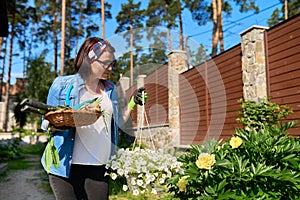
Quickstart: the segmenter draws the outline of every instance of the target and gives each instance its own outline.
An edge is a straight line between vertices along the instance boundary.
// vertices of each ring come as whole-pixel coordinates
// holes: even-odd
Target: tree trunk
[[[2,88],[3,76],[5,64],[4,65],[5,61],[5,56],[3,56],[3,60],[2,61],[3,63],[2,74],[0,74],[0,101],[2,101]],[[3,37],[0,37],[0,54],[2,51]],[[4,52],[6,49],[5,47]]]
[[[55,14],[53,26],[54,30],[53,28],[54,45],[54,56],[53,60],[54,64],[54,68],[55,72],[57,72],[58,64],[57,58],[58,52],[58,35],[57,30],[58,18],[57,14]]]
[[[284,6],[285,14],[284,12],[285,20],[289,19],[288,18],[288,0],[285,0],[284,2]]]
[[[218,38],[219,34],[218,23],[218,15],[217,0],[212,0],[213,18],[213,24],[212,41],[212,51],[211,55],[212,57],[216,55],[217,54]]]
[[[59,10],[58,12],[56,7],[54,8],[55,10],[55,14],[53,24],[53,29],[54,45],[54,56],[53,60],[54,68],[55,72],[57,72],[58,64],[58,58],[57,60],[58,54],[58,16]],[[59,4],[59,0],[56,0],[56,4],[58,5]]]
[[[35,33],[35,28],[32,27],[31,30],[31,37],[28,49],[28,54],[31,55],[32,55],[32,51],[33,39],[35,37],[33,37]],[[24,71],[27,71],[27,67],[26,65],[26,70]]]
[[[23,31],[24,43],[23,58],[23,76],[24,78],[26,76],[25,72],[26,68],[26,60],[28,60],[28,58],[26,58],[26,51],[27,53],[26,48],[26,32],[25,34],[26,30],[26,27],[24,27]]]
[[[130,26],[130,86],[134,85],[133,84],[133,29],[131,24]]]
[[[80,9],[80,14],[78,26],[76,37],[75,54],[77,54],[78,50],[78,42],[81,28],[81,24],[83,19],[82,11],[83,13],[83,4],[81,4]]]
[[[5,43],[5,47],[3,53],[3,59],[2,66],[1,77],[0,84],[1,82],[0,87],[0,101],[2,101],[3,91],[3,85],[4,87],[3,81],[5,70],[5,64],[7,49],[7,45],[8,43],[6,38]]]
[[[11,72],[12,64],[13,46],[14,38],[15,34],[14,34],[15,20],[15,16],[13,13],[13,20],[11,29],[10,40],[10,50],[9,61],[8,70],[6,86],[5,94],[4,109],[3,129],[6,133],[8,129],[8,125],[9,109],[9,102],[10,84]]]
[[[167,28],[168,34],[167,32],[168,36],[166,37],[168,37],[169,45],[169,51],[172,52],[172,44],[171,31],[169,27]]]
[[[213,24],[212,43],[212,53],[211,55],[212,57],[217,55],[218,46],[219,40],[220,42],[220,50],[221,52],[224,51],[224,47],[222,23],[222,0],[212,0],[213,16]]]
[[[169,50],[171,53],[172,49],[172,44],[171,31],[169,26],[167,24],[167,34],[169,45]],[[167,13],[168,11],[168,4],[165,4],[165,9]]]
[[[2,45],[3,37],[0,37],[0,53],[2,50]]]
[[[178,16],[179,20],[180,36],[180,50],[184,51],[183,50],[184,48],[183,39],[183,28],[182,21],[181,8],[180,1],[178,1]]]
[[[223,31],[223,27],[222,12],[222,0],[218,0],[218,20],[219,26],[218,24],[219,32],[219,36],[220,48],[220,52],[224,52],[224,44]]]
[[[66,60],[67,66],[70,66],[71,58],[71,37],[70,33],[67,37],[67,49],[66,47],[67,51],[66,56],[67,56]],[[72,27],[72,23],[71,16],[72,14],[71,13],[67,16],[69,16],[67,22],[68,20],[68,25],[69,29],[67,30],[71,30],[69,32],[71,31]]]
[[[64,74],[64,60],[65,54],[64,56],[65,52],[65,20],[66,4],[66,0],[62,0],[62,19],[61,26],[62,30],[60,31],[62,31],[61,36],[62,34],[61,39],[61,50],[60,67],[60,75],[63,76]]]
[[[105,11],[104,0],[101,0],[101,14],[102,28],[102,37],[104,40],[105,36]]]

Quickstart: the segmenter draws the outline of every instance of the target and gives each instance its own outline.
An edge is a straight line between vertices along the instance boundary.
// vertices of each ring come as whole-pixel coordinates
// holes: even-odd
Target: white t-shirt
[[[92,99],[96,97],[101,97],[102,99],[101,104],[100,102],[101,110],[105,111],[104,116],[105,114],[105,119],[107,126],[105,124],[103,116],[100,116],[98,120],[94,124],[80,127],[76,127],[75,141],[72,162],[73,164],[96,165],[101,165],[106,164],[110,157],[111,151],[111,123],[113,111],[112,103],[108,96],[106,92],[104,92],[100,95],[94,95],[84,90],[80,96],[80,102],[83,102],[87,100]]]

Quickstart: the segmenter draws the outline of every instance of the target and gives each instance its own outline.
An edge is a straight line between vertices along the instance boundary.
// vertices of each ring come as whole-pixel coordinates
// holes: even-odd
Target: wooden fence
[[[201,144],[205,139],[212,138],[228,138],[234,131],[235,127],[241,126],[235,121],[239,116],[237,111],[241,109],[239,100],[243,98],[243,91],[242,44],[238,44],[208,61],[184,72],[179,75],[179,98],[180,122],[180,145],[197,144]],[[300,14],[276,26],[264,31],[265,59],[265,65],[267,85],[267,95],[271,97],[271,101],[283,105],[287,104],[295,112],[289,116],[288,120],[300,120],[300,35]],[[168,125],[170,118],[168,99],[171,92],[168,87],[168,65],[163,65],[158,70],[146,77],[144,81],[149,97],[145,108],[148,115],[151,126]],[[295,136],[300,136],[300,124],[289,132]],[[134,86],[128,90],[131,95],[136,86]],[[136,113],[134,113],[133,121],[136,122]]]

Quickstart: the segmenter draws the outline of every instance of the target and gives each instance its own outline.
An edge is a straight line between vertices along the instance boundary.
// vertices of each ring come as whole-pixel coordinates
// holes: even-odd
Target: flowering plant
[[[241,119],[245,128],[237,128],[232,137],[224,141],[220,141],[212,140],[204,141],[202,145],[192,145],[188,152],[183,154],[179,157],[179,161],[183,163],[184,174],[178,174],[167,180],[169,187],[169,192],[173,192],[178,199],[203,199],[207,200],[212,199],[300,199],[300,170],[299,166],[300,158],[300,140],[285,133],[290,128],[294,126],[295,122],[288,122],[282,123],[280,119],[285,117],[289,112],[285,111],[279,111],[277,106],[267,101],[261,102],[247,102],[248,107],[243,104],[243,116]],[[256,123],[254,120],[250,121],[243,118],[244,117],[255,119],[250,113],[254,113],[258,119],[268,119],[267,123]],[[254,112],[249,108],[249,106],[256,110]]]
[[[181,163],[176,160],[178,159],[170,154],[166,153],[162,150],[156,150],[156,151],[148,149],[134,148],[133,150],[129,149],[125,149],[121,148],[115,154],[107,165],[107,169],[113,170],[107,174],[114,180],[125,177],[127,183],[123,185],[123,190],[126,191],[129,189],[134,195],[149,193],[155,194],[157,193],[156,186],[165,184],[165,180],[172,177],[175,174],[182,174]]]

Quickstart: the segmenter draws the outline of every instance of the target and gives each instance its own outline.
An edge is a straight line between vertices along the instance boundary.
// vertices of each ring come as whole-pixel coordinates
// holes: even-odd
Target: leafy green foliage
[[[25,98],[28,98],[36,100],[42,102],[46,102],[48,91],[53,81],[56,76],[55,72],[51,71],[51,64],[45,61],[45,54],[42,54],[38,57],[34,58],[28,61],[28,66],[26,74],[28,80],[26,89],[25,93],[19,95],[19,101],[21,101]],[[14,112],[14,116],[20,127],[24,126],[24,117],[26,117],[28,121],[32,122],[36,122],[40,123],[41,119],[41,116],[36,114],[31,113],[26,114],[20,112],[20,107],[21,106],[17,105]]]
[[[285,0],[280,0],[280,1],[282,5],[280,9],[276,8],[273,12],[271,16],[272,17],[268,19],[268,26],[273,26],[285,20]],[[299,13],[300,13],[300,8],[299,10],[300,5],[300,1],[296,0],[288,0],[288,6],[287,4],[288,10],[288,18],[289,18]]]
[[[38,155],[38,156],[42,155],[43,152],[45,148],[45,145],[47,144],[43,143],[36,143],[38,144],[30,145],[24,145],[20,147],[21,149],[21,151],[23,154]]]
[[[168,180],[169,186],[169,191],[174,193],[177,198],[184,199],[284,199],[300,199],[300,169],[299,165],[300,157],[300,139],[292,137],[284,132],[296,124],[295,122],[290,122],[282,123],[281,120],[285,118],[290,111],[282,108],[278,105],[265,100],[260,102],[256,102],[250,101],[242,103],[242,108],[240,122],[244,124],[247,128],[237,128],[232,138],[222,141],[209,140],[204,142],[201,146],[197,145],[192,146],[187,152],[179,157],[179,161],[184,163],[183,167],[185,174],[183,175],[177,175]],[[199,169],[196,164],[198,157],[202,153],[208,153],[214,155],[216,162],[209,170],[205,169]],[[185,191],[179,191],[178,182],[185,175],[188,182]],[[237,145],[233,143],[233,138],[239,138],[242,142]]]
[[[21,155],[20,148],[20,142],[18,138],[13,138],[15,139],[11,139],[1,140],[0,145],[0,160],[4,159],[12,159],[16,158],[16,157]]]
[[[119,24],[115,32],[116,33],[118,33],[129,30],[131,26],[132,29],[144,27],[143,26],[142,22],[144,18],[144,10],[141,9],[141,2],[135,3],[134,4],[133,0],[129,0],[128,3],[124,4],[122,4],[122,9],[118,14],[116,18],[117,23]]]
[[[292,113],[292,111],[288,110],[288,106],[279,106],[278,104],[270,102],[268,99],[261,98],[257,101],[259,102],[249,100],[244,102],[240,99],[242,110],[238,112],[242,117],[237,119],[238,122],[251,129],[255,129],[257,130],[263,128],[272,128],[273,126],[282,125],[281,119],[285,119],[288,115]]]

